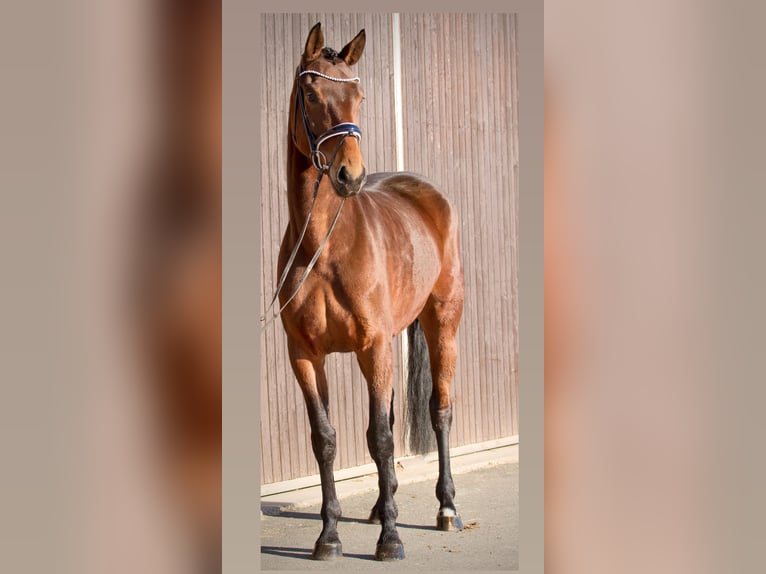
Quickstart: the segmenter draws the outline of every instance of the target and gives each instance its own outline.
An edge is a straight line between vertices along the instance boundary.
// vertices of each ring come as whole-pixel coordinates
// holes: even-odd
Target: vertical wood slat
[[[510,53],[511,69],[511,95],[512,107],[511,111],[513,128],[512,132],[513,140],[514,189],[518,190],[519,180],[519,153],[518,130],[518,58],[517,39],[518,21],[514,15],[509,27],[512,40],[509,44],[508,52]],[[513,325],[513,331],[518,334],[519,316],[518,279],[519,259],[518,244],[515,240],[512,245],[513,251],[512,267],[514,275],[513,284],[516,291],[512,301]],[[514,423],[513,434],[519,434],[518,417],[518,356],[519,346],[518,337],[516,337],[514,348],[514,365],[512,390]],[[518,192],[513,195],[513,215],[512,219],[514,236],[518,238],[519,197]]]
[[[515,17],[511,15],[400,15],[405,170],[419,172],[438,182],[458,212],[466,277],[466,307],[459,334],[459,360],[453,392],[455,403],[452,447],[518,434],[517,330],[518,326],[517,268],[518,164]],[[367,46],[357,68],[366,97],[359,126],[363,128],[362,149],[369,172],[396,170],[393,87],[392,20],[391,14],[312,14],[263,14],[261,23],[265,47],[262,65],[261,155],[262,169],[262,301],[269,301],[276,283],[276,257],[287,220],[285,164],[289,94],[294,72],[309,29],[317,20],[322,23],[327,45],[339,49],[363,27],[367,33]],[[287,358],[285,334],[279,321],[268,326],[261,340],[261,466],[263,483],[278,482],[318,472],[310,446],[308,418]],[[339,434],[335,469],[370,463],[365,436],[368,408],[367,388],[353,355],[329,355],[326,364],[331,400],[330,419]],[[400,346],[395,340],[395,434],[396,456],[407,454],[403,428],[404,412]]]

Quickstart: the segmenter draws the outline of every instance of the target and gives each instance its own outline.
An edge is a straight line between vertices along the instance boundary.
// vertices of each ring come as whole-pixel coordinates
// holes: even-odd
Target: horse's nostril
[[[349,180],[349,177],[348,172],[345,166],[342,166],[338,172],[337,178],[338,182],[342,184],[346,184]]]

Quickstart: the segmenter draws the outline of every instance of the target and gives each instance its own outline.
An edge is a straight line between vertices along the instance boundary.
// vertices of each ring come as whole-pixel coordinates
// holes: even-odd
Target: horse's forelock
[[[338,52],[333,49],[325,46],[322,50],[322,56],[333,64],[337,63],[338,56]]]

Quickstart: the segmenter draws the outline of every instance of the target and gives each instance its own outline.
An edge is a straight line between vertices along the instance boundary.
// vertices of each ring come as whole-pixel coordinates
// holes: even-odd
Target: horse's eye
[[[307,95],[307,100],[311,103],[317,103],[319,100],[317,94],[313,92],[309,92]]]

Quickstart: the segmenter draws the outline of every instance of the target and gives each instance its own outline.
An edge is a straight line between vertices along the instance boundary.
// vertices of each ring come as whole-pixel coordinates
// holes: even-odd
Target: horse
[[[429,417],[438,448],[439,474],[435,488],[439,506],[435,528],[450,531],[463,529],[454,503],[455,489],[449,461],[449,435],[452,419],[450,394],[457,358],[456,336],[464,304],[464,283],[459,241],[459,224],[450,203],[427,178],[408,172],[367,174],[360,146],[362,132],[357,123],[364,94],[352,68],[362,56],[366,39],[364,28],[339,52],[325,46],[321,23],[315,24],[309,32],[292,85],[287,142],[287,197],[289,218],[278,256],[279,285],[276,290],[280,305],[273,317],[280,316],[286,334],[289,360],[304,399],[310,423],[312,449],[318,463],[321,481],[323,526],[311,556],[318,560],[332,560],[344,556],[336,525],[342,513],[334,485],[333,464],[336,453],[336,433],[329,420],[328,382],[323,366],[329,353],[354,352],[370,393],[367,444],[378,471],[379,496],[370,513],[370,521],[382,525],[374,557],[378,560],[398,560],[406,557],[396,526],[398,511],[394,496],[398,485],[394,467],[393,338],[406,328],[410,337],[408,397],[422,397],[422,407],[414,406],[419,419]]]

